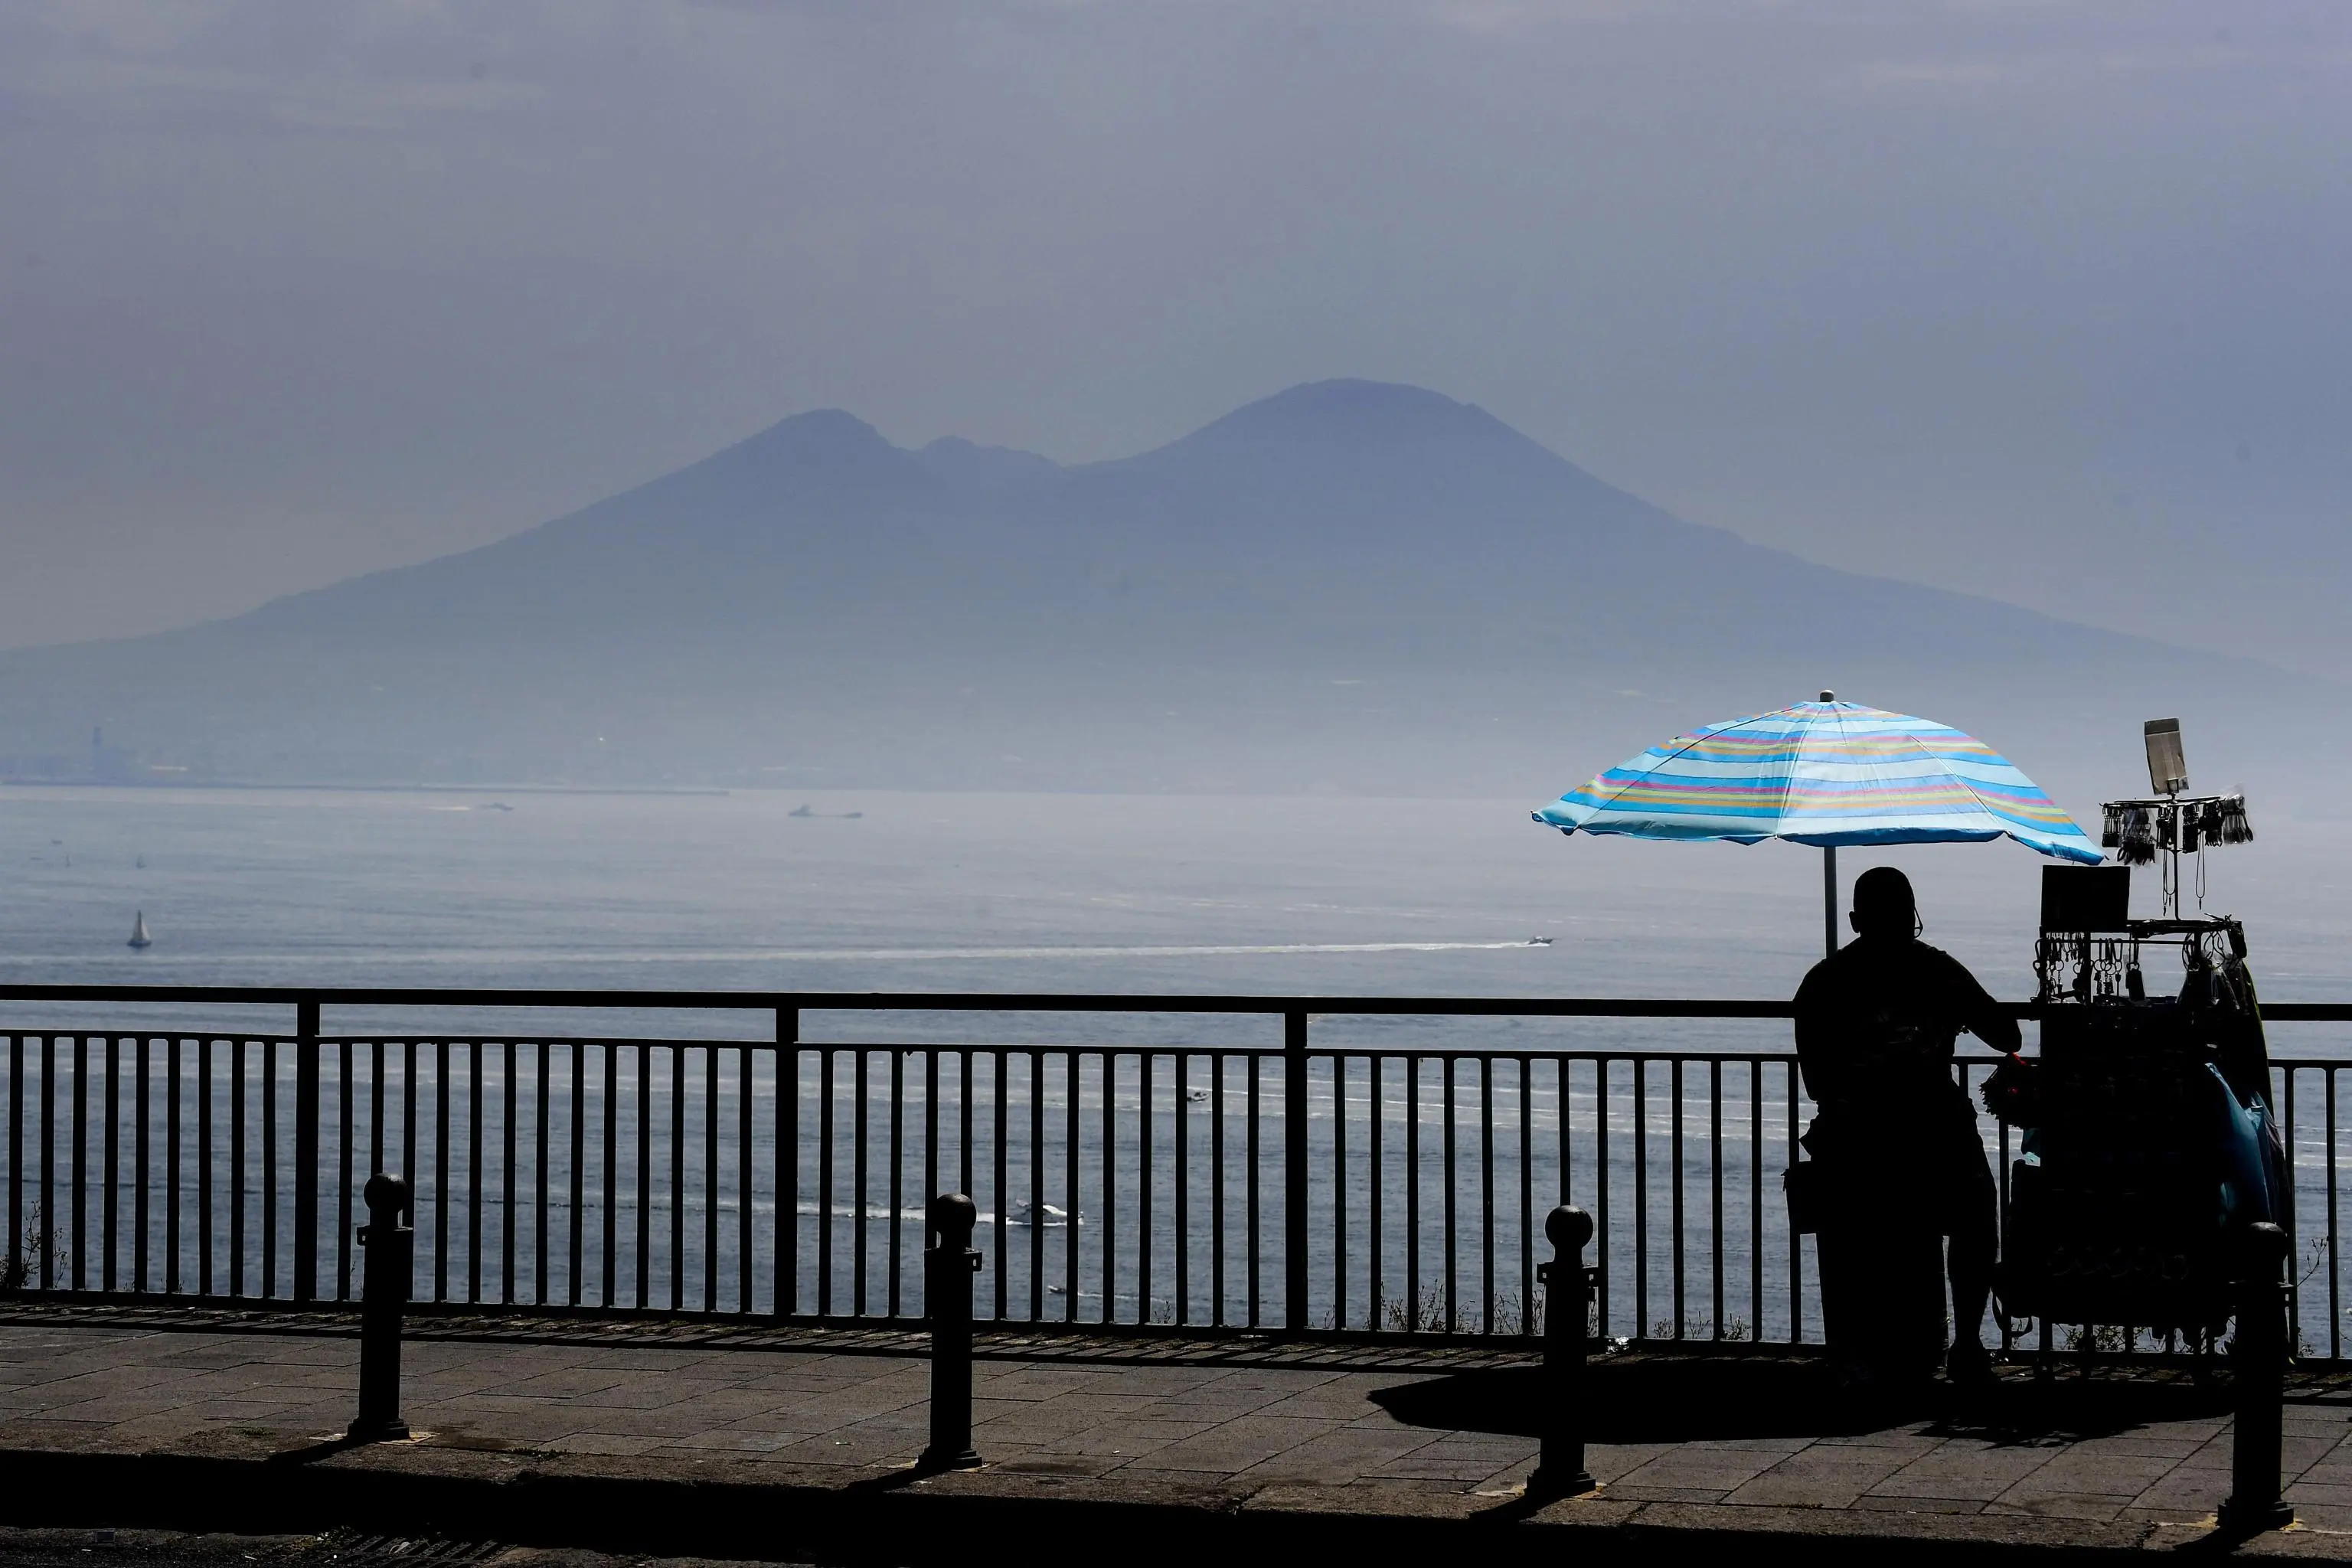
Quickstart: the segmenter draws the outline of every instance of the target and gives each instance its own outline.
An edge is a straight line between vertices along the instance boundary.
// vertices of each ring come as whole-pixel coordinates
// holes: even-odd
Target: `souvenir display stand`
[[[2023,1136],[2008,1177],[1995,1309],[2012,1333],[2034,1319],[2043,1352],[2052,1349],[2053,1324],[2079,1328],[2067,1342],[2086,1350],[2106,1342],[2101,1330],[2141,1330],[2206,1350],[2231,1319],[2241,1229],[2262,1220],[2291,1226],[2289,1173],[2273,1109],[2260,1009],[2241,921],[2203,912],[2203,849],[2251,839],[2242,797],[2186,795],[2174,726],[2168,775],[2150,725],[2151,771],[2163,795],[2107,805],[2105,842],[2121,864],[2045,868],[2036,963],[2041,1035],[2038,1056],[2002,1063],[1983,1088],[1988,1110]],[[2158,919],[2129,918],[2130,867],[2162,859],[2163,892]],[[2196,912],[2181,912],[2184,858],[2194,877]]]

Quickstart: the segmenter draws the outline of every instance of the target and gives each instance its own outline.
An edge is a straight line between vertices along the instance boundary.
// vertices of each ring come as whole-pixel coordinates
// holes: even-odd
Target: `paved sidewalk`
[[[1530,1375],[1524,1368],[1316,1365],[1310,1354],[1279,1362],[1085,1358],[983,1360],[975,1366],[975,1445],[988,1463],[980,1473],[915,1481],[906,1470],[926,1441],[928,1368],[910,1355],[685,1345],[412,1339],[403,1405],[419,1443],[371,1449],[331,1448],[355,1405],[354,1339],[257,1331],[180,1331],[121,1322],[0,1319],[0,1463],[38,1454],[50,1469],[74,1458],[287,1464],[289,1457],[335,1471],[507,1482],[520,1476],[709,1481],[866,1496],[866,1489],[1234,1511],[1267,1510],[1677,1529],[2103,1548],[2166,1548],[2204,1540],[2229,1486],[2230,1436],[2222,1400],[2187,1383],[2066,1374],[2043,1386],[2015,1373],[1971,1417],[1925,1415],[1864,1430],[1838,1430],[1811,1395],[1808,1367],[1763,1358],[1618,1358],[1598,1368],[1591,1468],[1605,1486],[1596,1496],[1531,1511],[1514,1496],[1535,1464]],[[2248,1549],[2352,1558],[2352,1407],[2336,1394],[2309,1390],[2286,1408],[2288,1494],[2305,1528]]]

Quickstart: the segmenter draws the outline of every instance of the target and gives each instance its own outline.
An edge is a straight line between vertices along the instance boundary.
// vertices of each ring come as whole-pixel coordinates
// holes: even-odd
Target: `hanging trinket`
[[[2126,865],[2147,865],[2154,862],[2157,852],[2155,826],[2149,810],[2133,805],[2124,809],[2121,816],[2116,853],[2118,860]]]

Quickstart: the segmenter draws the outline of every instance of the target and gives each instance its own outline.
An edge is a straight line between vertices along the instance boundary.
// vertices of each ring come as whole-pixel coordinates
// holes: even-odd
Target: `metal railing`
[[[1779,1188],[1806,1113],[1793,1057],[1785,1049],[1664,1050],[1570,1042],[1572,1034],[1717,1026],[1785,1038],[1786,1003],[1650,1000],[235,990],[17,987],[0,993],[0,1016],[38,1005],[289,1008],[293,1031],[185,1027],[5,1028],[7,1284],[20,1290],[355,1304],[354,1202],[371,1172],[396,1169],[413,1183],[417,1300],[520,1309],[716,1313],[805,1321],[909,1321],[919,1316],[927,1195],[956,1187],[978,1201],[981,1320],[1113,1329],[1529,1336],[1541,1321],[1536,1267],[1543,1213],[1573,1200],[1595,1219],[1598,1331],[1633,1339],[1790,1344],[1818,1340],[1819,1298]],[[2344,1348],[2336,1200],[2337,1059],[2282,1058],[2279,1100],[2298,1167],[2299,1329],[2306,1353],[2336,1360]],[[774,1024],[769,1039],[692,1039],[585,1032],[320,1030],[321,1010],[757,1009]],[[988,1019],[1034,1043],[803,1039],[807,1017]],[[1265,1038],[1164,1044],[1103,1040],[1143,1017],[1193,1037],[1262,1031]],[[2352,1021],[2352,1005],[2270,1007],[2273,1024]],[[1349,1027],[1409,1020],[1421,1042],[1349,1041]],[[1985,1117],[1989,1150],[2006,1183],[2010,1135]],[[1510,1044],[1445,1043],[1508,1023]],[[1958,1069],[1972,1089],[1990,1058]]]

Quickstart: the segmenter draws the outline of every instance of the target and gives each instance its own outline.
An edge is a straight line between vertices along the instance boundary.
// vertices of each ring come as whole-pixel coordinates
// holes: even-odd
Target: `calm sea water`
[[[1530,802],[858,793],[635,795],[19,788],[0,793],[0,981],[115,984],[1470,995],[1785,996],[1821,952],[1822,867],[1817,850],[1563,838],[1526,820]],[[1174,1289],[1172,1058],[1160,1065],[1156,1172],[1139,1169],[1133,1127],[1104,1160],[1104,1087],[1091,1058],[1079,1083],[1010,1070],[1004,1094],[1013,1150],[1001,1204],[988,1167],[997,1089],[985,1057],[971,1087],[984,1230],[1007,1213],[1002,1266],[1013,1310],[1075,1290],[1081,1316],[1170,1314]],[[1634,1313],[1636,1256],[1625,1244],[1637,1121],[1660,1159],[1672,1136],[1673,1098],[1658,1085],[1637,1118],[1630,1086],[1538,1070],[1523,1086],[1511,1068],[1457,1088],[1464,1313],[1521,1311],[1518,1121],[1531,1127],[1533,1215],[1561,1188],[1590,1203],[1602,1184],[1592,1133],[1606,1123],[1620,1232],[1610,1251],[1619,1332]],[[663,1058],[623,1050],[614,1066],[620,1103],[612,1202],[616,1291],[627,1300],[641,1259],[660,1301],[673,1278],[690,1306],[711,1286],[731,1306],[740,1206],[734,1193],[674,1202],[663,1172],[703,1168],[709,1083]],[[1404,1229],[1408,1125],[1434,1160],[1447,1131],[1434,1068],[1408,1095],[1402,1068],[1356,1067],[1344,1088],[1321,1071],[1310,1093],[1318,1172],[1339,1139],[1354,1151],[1350,1256],[1338,1258],[1328,1190],[1314,1253],[1318,1321],[1344,1281],[1356,1307],[1406,1295],[1404,1242],[1419,1234],[1424,1300],[1443,1247],[1442,1194],[1427,1190],[1416,1234]],[[2343,999],[2352,858],[2337,827],[2257,816],[2257,843],[2210,856],[2209,905],[2246,918],[2271,999]],[[1685,1321],[1712,1321],[1711,1259],[1726,1258],[1728,1317],[1745,1324],[1752,1264],[1772,1278],[1766,1331],[1788,1324],[1776,1172],[1787,1162],[1785,1092],[1769,1081],[1753,1107],[1768,1133],[1759,1159],[1747,1154],[1748,1080],[1731,1075],[1721,1237],[1713,1232],[1708,1084],[1695,1072],[1683,1098],[1693,1209]],[[442,1079],[429,1049],[415,1080],[424,1247],[463,1292],[475,1246],[495,1296],[510,1222],[496,1158],[506,1131],[507,1058],[493,1047],[477,1080],[462,1049],[450,1070],[452,1149],[445,1182],[433,1164]],[[1868,864],[1901,864],[1918,885],[1930,939],[1963,958],[1999,995],[2027,994],[2041,860],[1999,843],[1840,856],[1846,881]],[[830,1015],[804,1019],[806,1039],[1272,1046],[1280,1026],[1270,1019]],[[1355,1019],[1318,1019],[1318,1043],[1782,1049],[1785,1025],[1696,1022]],[[878,1166],[863,1198],[843,1186],[821,1213],[808,1126],[793,1234],[805,1255],[829,1236],[839,1256],[838,1307],[864,1256],[875,1308],[887,1293],[894,1235],[901,1285],[911,1294],[921,1157],[911,1152],[898,1205]],[[499,1026],[666,1037],[767,1037],[765,1014],[508,1016]],[[556,1171],[544,1265],[528,1178],[511,1224],[521,1293],[570,1291],[568,1169]],[[583,1297],[602,1291],[604,1059],[584,1059]],[[746,1089],[753,1103],[758,1226],[775,1223],[772,1075],[717,1084],[725,1158]],[[1106,1272],[1098,1235],[1108,1192],[1131,1233],[1147,1184],[1160,1214],[1149,1280],[1137,1256]],[[1198,1197],[1188,1225],[1187,1310],[1207,1310],[1216,1241]],[[0,1005],[0,1018],[24,1026],[130,1021],[121,1009]],[[429,1032],[443,1019],[354,1009],[328,1014],[328,1030]],[[1641,1284],[1654,1322],[1673,1298],[1674,1256],[1654,1235]],[[1210,1065],[1185,1068],[1195,1163],[1213,1117]],[[1247,1236],[1237,1221],[1225,1241],[1227,1310],[1246,1312]],[[1077,1268],[1068,1268],[1066,1226],[1021,1227],[1034,1194],[1079,1215]],[[1496,1124],[1498,1212],[1487,1221],[1474,1181],[1490,1111]],[[961,1173],[961,1083],[943,1084],[941,1167]],[[2274,1029],[2280,1054],[2345,1053],[2341,1029]],[[484,1216],[471,1232],[469,1128],[478,1113],[486,1140]],[[1386,1149],[1378,1265],[1365,1159],[1377,1123]],[[411,1102],[398,1050],[383,1084],[394,1146]],[[517,1116],[530,1123],[541,1067],[528,1048],[514,1065]],[[1047,1131],[1033,1184],[1025,1139],[1033,1090]],[[860,1114],[846,1057],[835,1097],[845,1128]],[[1487,1234],[1503,1263],[1491,1294],[1475,1261]],[[1555,1151],[1563,1111],[1578,1145],[1564,1180]],[[1223,1108],[1239,1144],[1243,1090],[1235,1071]],[[1130,1078],[1108,1096],[1123,1119],[1140,1112]],[[1075,1202],[1059,1186],[1074,1142],[1083,1167]],[[572,1068],[562,1047],[547,1064],[560,1100]],[[919,1126],[929,1104],[917,1081],[903,1102]],[[359,1126],[367,1126],[375,1084],[355,1085]],[[802,1100],[818,1100],[814,1054],[803,1059]],[[123,945],[142,910],[155,946]],[[569,1123],[554,1128],[552,1162],[568,1160]],[[652,1180],[636,1184],[640,1116]],[[1237,1148],[1225,1163],[1236,1196],[1245,1175]],[[877,1152],[890,1130],[865,1109]],[[277,1008],[241,1021],[283,1029]],[[871,1058],[878,1091],[894,1052]],[[796,1294],[814,1305],[813,1261]]]
[[[1785,995],[1821,949],[1821,855],[1795,846],[1664,845],[1561,837],[1529,824],[1526,801],[890,794],[661,795],[21,788],[0,793],[0,978],[26,981],[942,990],[1235,991],[1319,994]],[[2261,817],[2256,844],[2211,854],[2210,906],[2247,919],[2267,994],[2281,1000],[2352,994],[2352,836],[2343,826]],[[1841,854],[1843,879],[1881,861],[1904,866],[1919,887],[1929,937],[1968,962],[1999,995],[2027,992],[2041,859],[2006,842]],[[142,953],[124,947],[134,911],[144,910],[156,944]]]

